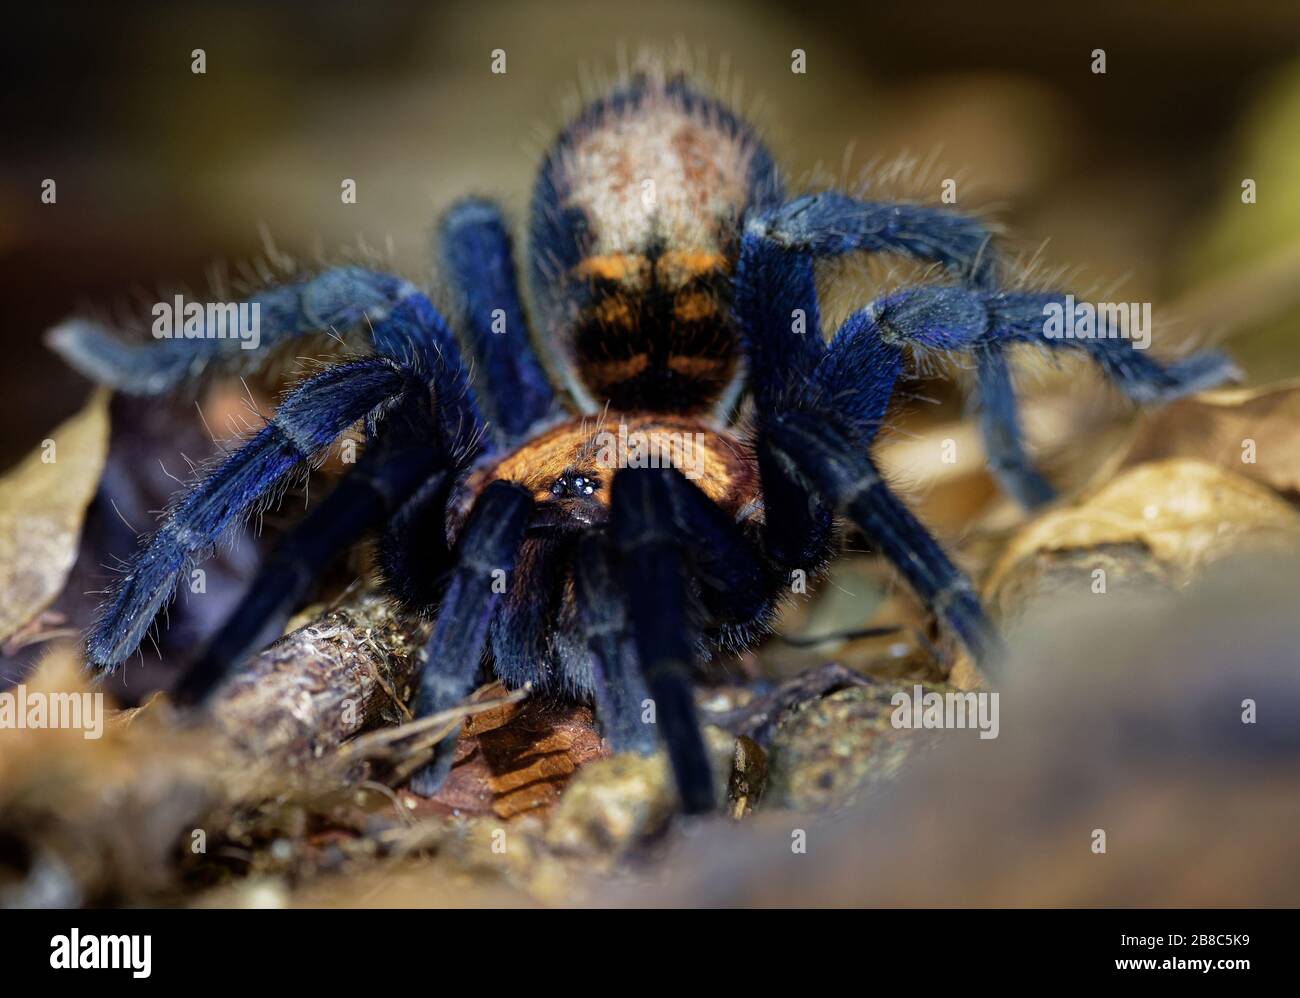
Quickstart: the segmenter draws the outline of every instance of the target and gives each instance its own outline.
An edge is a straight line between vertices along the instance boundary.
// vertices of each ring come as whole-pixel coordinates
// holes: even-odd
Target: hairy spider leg
[[[1084,351],[1092,357],[1121,392],[1137,403],[1162,401],[1215,385],[1235,373],[1235,368],[1220,352],[1204,351],[1166,365],[1151,359],[1110,328],[1109,317],[1100,317],[1097,338],[1050,338],[1044,334],[1044,309],[1050,305],[1069,307],[1069,296],[1059,293],[1019,292],[984,290],[967,286],[921,286],[901,290],[875,300],[864,311],[883,342],[893,344],[910,343],[929,350],[950,351],[968,349],[979,351],[1010,343],[1054,344]],[[848,377],[837,378],[841,390],[851,390]]]
[[[488,627],[514,565],[534,503],[528,489],[501,479],[490,484],[477,499],[456,545],[450,577],[426,651],[414,712],[417,720],[458,705],[472,690],[487,642]],[[432,760],[411,777],[410,786],[415,793],[428,797],[437,791],[450,771],[461,724],[435,745]]]
[[[535,534],[527,537],[515,562],[500,612],[495,615],[489,625],[488,646],[497,677],[511,689],[531,683],[540,692],[579,700],[590,693],[590,677],[585,654],[570,661],[566,656],[571,649],[559,649],[558,616],[565,611],[565,591],[568,584],[574,547],[574,537],[540,537]],[[536,514],[529,527],[537,524]]]
[[[1134,349],[1130,341],[1110,335],[1109,320],[1100,321],[1095,338],[1048,339],[1044,333],[1044,307],[1052,302],[1070,308],[1063,294],[1003,293],[943,288],[944,300],[936,301],[933,308],[967,314],[983,327],[966,331],[975,334],[971,342],[976,368],[978,411],[991,469],[1018,500],[1030,509],[1054,498],[1054,490],[1037,474],[1023,448],[1013,382],[1005,346],[1015,342],[1079,349],[1089,354],[1121,392],[1135,402],[1150,405],[1213,387],[1237,376],[1237,369],[1226,356],[1216,351],[1202,351],[1164,366]]]
[[[757,549],[732,518],[677,470],[669,468],[649,472],[662,478],[657,487],[660,513],[672,534],[689,580],[699,585],[704,617],[726,629],[740,628],[732,643],[739,645],[770,613],[773,583]],[[575,586],[579,623],[593,659],[593,688],[603,732],[616,751],[652,752],[657,743],[648,724],[642,720],[642,701],[650,694],[639,669],[636,647],[628,640],[632,632],[617,557],[602,536],[589,534],[579,540],[575,557]]]
[[[1088,353],[1126,397],[1137,403],[1158,403],[1210,388],[1239,375],[1238,369],[1222,352],[1211,350],[1201,351],[1165,365],[1150,358],[1112,328],[1109,316],[1099,315],[1095,336],[1080,338],[1048,338],[1044,332],[1044,310],[1051,304],[1067,310],[1072,304],[1067,295],[1060,293],[1019,293],[981,294],[970,290],[971,304],[964,307],[972,310],[981,306],[987,311],[988,323],[980,342],[1029,342],[1078,349]]]
[[[512,241],[500,209],[488,200],[472,198],[459,201],[445,213],[438,231],[439,252],[443,268],[460,297],[461,317],[475,369],[477,396],[488,412],[496,444],[504,449],[524,438],[530,427],[559,413],[558,402],[532,347],[519,288]]]
[[[376,554],[381,577],[388,593],[402,605],[420,613],[429,614],[435,610],[446,584],[446,573],[452,559],[446,531],[446,512],[448,500],[457,476],[434,474],[423,482],[409,498],[396,508],[382,525],[376,545]],[[457,463],[457,474],[464,464]]]
[[[926,206],[883,202],[865,202],[832,191],[797,197],[746,220],[745,232],[771,241],[785,249],[820,257],[841,255],[855,251],[904,254],[917,259],[938,262],[978,287],[994,287],[998,283],[997,264],[989,249],[991,234],[978,220],[958,212]]]
[[[1025,449],[1012,373],[1005,347],[997,342],[977,346],[973,352],[975,364],[975,392],[966,407],[977,416],[986,454],[986,466],[1006,493],[1023,507],[1031,510],[1055,500],[1056,490],[1037,470]]]
[[[755,441],[755,447],[762,491],[764,516],[762,543],[766,555],[783,573],[782,585],[788,588],[793,581],[796,570],[813,577],[829,560],[834,526],[834,514],[826,504],[785,473],[760,429]]]
[[[299,336],[331,329],[350,329],[365,321],[380,322],[403,298],[418,291],[414,285],[398,278],[351,266],[329,269],[308,279],[262,289],[240,304],[260,306],[257,348],[244,347],[250,331],[242,327],[210,328],[208,319],[225,317],[205,313],[196,319],[197,327],[192,333],[143,343],[125,343],[102,324],[80,319],[70,319],[48,331],[46,341],[76,369],[94,381],[135,395],[160,395],[169,392],[185,380],[200,376],[217,361],[238,361],[241,368],[254,367],[280,345]]]
[[[882,421],[902,366],[902,339],[886,333],[883,305],[872,305],[851,315],[825,347],[820,328],[811,326],[800,336],[792,333],[787,320],[793,309],[812,309],[814,289],[791,285],[774,257],[786,251],[755,232],[745,232],[737,280],[753,284],[737,291],[738,317],[752,371],[763,370],[764,392],[755,394],[758,411],[757,445],[766,509],[765,545],[771,558],[784,567],[815,567],[824,560],[828,525],[827,508],[850,518],[897,569],[923,602],[985,664],[997,650],[997,640],[968,579],[946,555],[937,541],[890,490],[866,454]],[[772,337],[794,342],[770,343]]]
[[[432,482],[441,485],[451,478],[451,460],[436,443],[437,432],[427,397],[409,393],[382,416],[377,434],[355,466],[351,468],[323,500],[288,532],[260,569],[247,592],[176,687],[175,698],[179,703],[199,704],[212,694],[243,660],[279,637],[288,619],[316,587],[323,572],[362,535],[391,518],[416,491]]]
[[[771,591],[781,580],[764,566],[759,548],[744,532],[736,520],[676,468],[669,467],[650,471],[662,480],[656,486],[681,550],[686,558],[689,580],[698,584],[704,619],[724,626],[745,625],[747,629],[760,630],[771,609]]]
[[[125,343],[101,325],[76,318],[49,330],[46,340],[70,365],[93,380],[129,394],[160,395],[205,372],[217,360],[254,366],[279,346],[296,337],[328,329],[350,329],[369,322],[371,344],[375,353],[416,369],[435,386],[442,420],[451,432],[467,439],[482,426],[452,332],[421,290],[401,278],[352,266],[329,269],[307,280],[265,289],[246,301],[260,305],[259,342],[257,350],[243,350],[241,337],[208,327],[206,313],[195,336],[137,344]]]
[[[783,465],[796,471],[865,532],[898,567],[906,580],[979,661],[987,662],[999,648],[992,626],[988,623],[971,583],[926,530],[890,490],[868,457],[868,446],[878,432],[902,366],[904,344],[916,344],[929,349],[960,349],[987,336],[1003,336],[1003,316],[989,313],[988,302],[1004,303],[1010,296],[965,288],[921,287],[885,295],[851,315],[834,335],[827,354],[813,371],[800,406],[808,415],[793,413],[780,417],[768,436]]]
[[[802,384],[825,353],[812,257],[801,250],[788,250],[758,235],[747,232],[742,237],[734,282],[733,308],[744,345],[749,386],[763,412],[785,404],[801,390]]]
[[[940,544],[895,495],[858,442],[815,413],[792,411],[774,419],[767,427],[768,446],[790,474],[803,479],[834,508],[856,524],[889,561],[895,565],[917,595],[983,666],[995,662],[1001,644],[981,605],[970,579],[947,556]]]
[[[592,659],[592,685],[597,717],[604,738],[615,752],[631,751],[644,755],[652,754],[659,745],[653,727],[643,719],[644,705],[650,694],[637,665],[635,650],[631,643],[625,596],[618,578],[615,558],[607,539],[601,534],[587,533],[578,541],[574,565],[575,593],[579,625]]]
[[[908,343],[935,350],[982,349],[987,343],[1003,343],[1036,336],[1041,332],[1041,295],[983,291],[967,287],[918,287],[885,295],[852,315],[837,332],[827,354],[810,379],[806,406],[811,411],[833,413],[846,435],[829,422],[822,424],[823,452],[819,454],[812,442],[813,426],[798,429],[788,420],[773,437],[786,439],[778,446],[794,467],[834,501],[885,549],[893,537],[912,538],[900,546],[895,540],[893,557],[907,579],[975,655],[986,660],[997,650],[996,640],[969,582],[887,487],[861,447],[854,448],[854,441],[871,441],[880,427],[895,380],[901,371],[903,346]],[[1127,354],[1124,362],[1148,365],[1142,383],[1157,383],[1167,370],[1140,355]],[[845,460],[837,467],[834,452],[847,446],[865,454],[862,460]],[[1204,363],[1199,357],[1180,364]]]
[[[794,253],[828,257],[854,251],[898,253],[943,264],[973,289],[996,295],[1001,278],[989,231],[976,220],[958,212],[926,206],[865,202],[832,191],[796,198],[772,210],[754,214],[746,223],[744,236],[765,239]],[[1010,339],[987,335],[971,345],[976,359],[976,398],[990,468],[1009,493],[1029,508],[1053,499],[1055,490],[1035,471],[1024,450],[1011,374],[1004,351]],[[1128,339],[1098,337],[1080,340],[1047,338],[1040,304],[1036,329],[1023,337],[1047,347],[1072,346],[1084,348],[1128,397],[1140,402],[1165,400],[1196,392],[1231,377],[1236,369],[1218,353],[1206,352],[1165,367],[1141,357]]]
[[[746,358],[748,382],[756,402],[759,424],[756,445],[765,513],[763,543],[768,556],[784,570],[816,570],[826,561],[833,525],[832,511],[785,474],[774,462],[762,431],[763,419],[796,403],[803,395],[816,367],[828,353],[823,338],[811,256],[798,250],[789,250],[753,232],[742,235],[733,295],[734,311]],[[892,378],[883,390],[892,392]],[[865,385],[876,384],[868,378]]]
[[[672,469],[622,469],[615,474],[611,488],[611,535],[619,554],[621,583],[628,597],[628,615],[638,664],[654,704],[656,723],[663,725],[663,735],[684,812],[692,814],[707,813],[716,807],[712,770],[695,708],[692,690],[695,630],[687,604],[687,559],[684,542],[674,525],[670,475],[679,474]]]
[[[96,669],[110,669],[134,652],[160,609],[171,597],[185,568],[207,551],[227,528],[267,500],[284,482],[289,473],[313,457],[352,424],[412,386],[413,375],[389,359],[375,358],[339,365],[301,382],[285,399],[264,427],[173,505],[150,540],[137,551],[87,636],[87,659]]]

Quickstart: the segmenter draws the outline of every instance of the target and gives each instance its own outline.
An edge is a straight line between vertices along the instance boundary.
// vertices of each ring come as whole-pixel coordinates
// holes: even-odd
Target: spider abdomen
[[[705,412],[726,398],[738,375],[738,342],[731,315],[730,291],[741,221],[753,203],[775,197],[779,187],[771,160],[751,129],[720,103],[695,93],[680,79],[663,80],[644,76],[592,105],[560,135],[545,160],[534,198],[532,230],[535,292],[544,317],[543,336],[548,339],[574,393],[589,411],[606,403],[622,411]]]

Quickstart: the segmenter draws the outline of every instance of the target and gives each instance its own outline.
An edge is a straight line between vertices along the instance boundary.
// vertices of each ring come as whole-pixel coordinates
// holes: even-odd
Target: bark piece
[[[402,613],[380,592],[368,588],[355,593],[311,623],[292,632],[257,657],[218,693],[210,714],[223,735],[239,749],[257,758],[275,758],[279,764],[292,768],[323,755],[365,729],[409,718],[406,709],[421,647],[429,632],[429,623]]]

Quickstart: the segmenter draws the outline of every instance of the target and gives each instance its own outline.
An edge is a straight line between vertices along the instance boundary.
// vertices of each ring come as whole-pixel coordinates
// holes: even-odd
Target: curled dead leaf
[[[1257,389],[1242,389],[1208,392],[1173,403],[1145,417],[1120,465],[1124,468],[1173,457],[1197,458],[1266,485],[1293,500],[1300,499],[1300,438],[1294,431],[1300,423],[1300,378]]]
[[[589,707],[533,698],[522,703],[510,703],[468,718],[462,729],[451,774],[432,802],[468,814],[491,814],[503,820],[546,811],[558,801],[565,786],[583,764],[607,755]],[[502,696],[506,690],[498,682],[480,692],[477,697]]]
[[[1211,562],[1237,552],[1296,545],[1300,538],[1300,514],[1267,487],[1202,461],[1171,458],[1131,468],[1069,508],[1050,511],[1027,525],[1008,544],[990,572],[984,587],[986,602],[1006,613],[1025,605],[1031,596],[1048,587],[1080,584],[1088,587],[1100,567],[1112,586],[1120,580],[1159,586],[1181,586]]]
[[[81,411],[54,430],[42,444],[0,480],[0,640],[5,640],[38,616],[59,594],[74,563],[86,510],[95,494],[107,454],[109,435],[108,392],[96,391]]]

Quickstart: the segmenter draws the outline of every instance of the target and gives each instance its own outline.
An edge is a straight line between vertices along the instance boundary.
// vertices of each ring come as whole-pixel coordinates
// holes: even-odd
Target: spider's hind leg
[[[992,314],[1005,306],[1000,327],[995,321],[986,335],[955,336],[941,328],[897,327],[900,335],[920,343],[933,333],[937,349],[970,348],[975,354],[977,378],[976,401],[990,468],[1006,490],[1026,506],[1034,507],[1054,498],[1053,488],[1037,473],[1025,452],[1007,355],[1008,342],[1034,338],[1047,347],[1070,346],[1085,350],[1124,394],[1140,404],[1168,400],[1219,384],[1235,375],[1235,369],[1224,356],[1210,350],[1164,366],[1147,358],[1113,330],[1082,340],[1048,340],[1043,305],[1064,297],[1000,291],[1000,268],[989,230],[975,218],[956,211],[920,205],[861,201],[832,191],[796,198],[758,212],[747,220],[742,238],[742,273],[747,259],[762,259],[774,246],[786,254],[792,266],[803,267],[809,257],[836,256],[851,252],[895,253],[944,265],[966,288]]]
[[[499,444],[506,446],[520,439],[531,426],[556,412],[557,401],[530,343],[509,230],[497,205],[474,197],[455,203],[442,219],[438,233],[438,248],[443,267],[461,298],[462,318],[473,360],[481,374],[478,393],[489,414]]]
[[[1061,292],[1031,293],[1002,292],[974,296],[972,300],[980,302],[988,316],[988,331],[983,341],[989,345],[1027,342],[1054,349],[1065,348],[1083,351],[1099,366],[1109,380],[1130,400],[1142,404],[1164,402],[1216,386],[1239,375],[1235,365],[1221,352],[1208,349],[1169,363],[1161,363],[1146,356],[1145,345],[1138,345],[1123,330],[1112,325],[1111,316],[1098,315],[1093,335],[1077,337],[1063,335],[1049,320],[1064,316],[1074,305],[1072,297]]]
[[[775,244],[785,250],[818,257],[836,256],[851,252],[894,253],[942,264],[976,286],[992,287],[997,284],[997,262],[991,251],[991,232],[974,217],[955,211],[916,204],[862,201],[836,192],[826,192],[802,196],[761,212],[747,221],[745,236]]]
[[[92,380],[132,395],[163,395],[188,380],[198,378],[215,365],[232,364],[244,369],[258,367],[276,348],[296,338],[315,332],[369,325],[370,345],[376,354],[419,369],[439,390],[439,406],[444,423],[462,423],[465,430],[480,422],[451,332],[422,291],[399,277],[354,266],[332,268],[305,280],[267,288],[238,304],[234,327],[224,308],[202,314],[195,335],[142,343],[126,343],[100,324],[72,318],[49,330],[45,341],[73,367]]]
[[[201,375],[213,364],[227,362],[246,368],[258,366],[275,348],[294,338],[331,328],[349,329],[367,320],[380,321],[417,288],[399,278],[350,266],[326,270],[310,278],[265,288],[239,303],[233,328],[226,311],[205,312],[197,318],[198,328],[187,335],[141,343],[125,342],[100,323],[73,318],[48,330],[45,341],[72,366],[92,380],[133,395],[164,395],[184,381]]]
[[[1056,495],[1055,489],[1036,469],[1025,448],[1012,374],[1005,349],[999,343],[977,348],[973,351],[976,373],[975,408],[984,444],[988,469],[1006,492],[1027,509],[1032,509],[1052,501]]]
[[[1024,449],[1007,349],[1018,343],[1031,343],[1048,349],[1071,348],[1087,353],[1121,392],[1136,402],[1147,403],[1177,398],[1218,384],[1234,376],[1236,369],[1223,354],[1208,350],[1166,365],[1150,358],[1130,340],[1104,325],[1095,337],[1077,339],[1053,338],[1047,331],[1047,309],[1068,306],[1069,297],[1059,293],[1027,293],[978,289],[965,286],[924,286],[900,291],[877,300],[846,323],[846,330],[866,322],[866,335],[894,346],[911,344],[932,350],[971,352],[975,362],[978,408],[990,468],[1011,494],[1030,508],[1052,499],[1054,491],[1034,468]],[[849,390],[851,374],[840,365],[831,394]],[[834,343],[826,366],[839,364]]]

